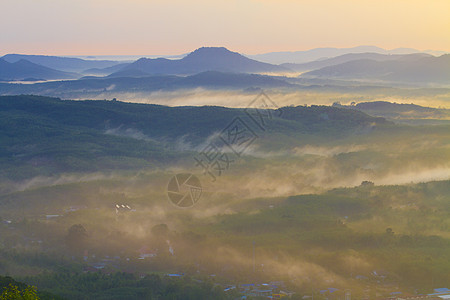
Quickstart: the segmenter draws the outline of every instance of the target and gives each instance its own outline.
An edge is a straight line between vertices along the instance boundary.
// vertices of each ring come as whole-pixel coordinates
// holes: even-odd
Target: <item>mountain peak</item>
[[[233,52],[224,47],[201,47],[190,53],[184,58],[187,59],[199,58],[206,59],[213,59],[221,57],[242,57],[242,55],[236,52]]]
[[[170,60],[165,58],[155,59],[141,59],[125,67],[123,70],[137,69],[149,74],[182,74],[182,75],[199,73],[207,71],[214,71],[236,73],[246,73],[275,72],[286,71],[286,68],[257,61],[248,58],[236,52],[233,52],[224,47],[201,47],[190,53],[182,59],[178,59]]]
[[[0,70],[0,78],[7,80],[22,80],[26,78],[54,79],[72,79],[77,77],[77,75],[73,73],[69,73],[49,68],[29,61],[24,59],[21,59],[13,63],[7,62],[4,58],[0,59],[0,64],[3,66]]]
[[[237,52],[233,52],[224,47],[201,47],[191,52],[191,54],[194,53],[212,53],[210,52],[219,53],[235,53]]]
[[[37,65],[33,63],[28,60],[24,59],[21,59],[17,61],[13,63],[13,64],[25,66],[26,65],[30,66],[34,66]],[[43,66],[42,66],[42,67],[46,68]]]

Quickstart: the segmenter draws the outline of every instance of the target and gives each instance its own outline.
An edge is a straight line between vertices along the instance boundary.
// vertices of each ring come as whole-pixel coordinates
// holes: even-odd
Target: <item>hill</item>
[[[366,59],[356,60],[333,66],[326,67],[313,71],[301,75],[303,76],[310,76],[324,78],[354,79],[365,80],[377,80],[391,82],[399,82],[419,84],[425,84],[430,83],[448,85],[450,84],[450,53],[439,57],[415,57],[411,59],[391,61],[377,61],[370,59]]]
[[[63,71],[70,72],[74,72],[78,73],[88,69],[97,68],[104,68],[111,67],[120,63],[119,61],[105,60],[84,60],[79,58],[63,57],[57,56],[35,55],[11,54],[7,54],[1,58],[6,61],[12,63],[17,62],[24,59],[36,64],[38,64],[50,68]]]
[[[334,103],[333,106],[336,107],[347,108],[361,111],[370,115],[382,117],[398,122],[414,124],[450,124],[450,110],[441,108],[435,108],[425,107],[413,104],[402,104],[383,101],[375,101],[373,102],[363,102],[352,105],[342,105],[339,103]]]
[[[141,168],[144,166],[163,165],[176,162],[178,145],[181,139],[187,146],[182,149],[194,150],[216,132],[220,132],[236,117],[247,118],[244,110],[219,107],[169,107],[157,105],[126,103],[115,101],[65,101],[55,98],[32,96],[2,96],[0,100],[0,136],[3,146],[0,152],[0,177],[25,178],[37,175],[45,175],[67,171],[83,172],[85,171]],[[347,135],[375,124],[382,125],[386,123],[384,119],[371,117],[361,112],[340,108],[315,106],[311,107],[282,107],[282,116],[276,117],[274,112],[273,131],[268,134],[270,138],[286,138],[311,134],[328,139]]]
[[[421,51],[416,49],[406,48],[400,48],[389,50],[374,46],[356,46],[358,47],[344,48],[316,48],[304,51],[280,52],[272,52],[263,54],[251,55],[246,55],[249,57],[261,61],[274,64],[293,63],[301,64],[318,60],[336,57],[341,55],[353,53],[364,53],[393,54],[409,54],[422,52],[434,55],[442,55],[446,52],[438,51]]]
[[[13,63],[9,63],[3,59],[0,59],[0,80],[8,81],[19,80],[37,79],[40,80],[65,79],[71,79],[79,77],[77,74],[64,72],[56,70],[33,63],[29,61],[23,59]]]
[[[120,93],[125,93],[133,91],[133,93],[142,92],[149,92],[161,90],[171,90],[195,88],[224,89],[270,88],[289,87],[294,87],[294,85],[287,82],[281,78],[254,74],[243,74],[225,73],[213,71],[205,72],[189,76],[157,75],[151,76],[139,70],[135,70],[131,69],[122,71],[104,78],[83,78],[79,80],[50,82],[31,84],[14,84],[0,83],[0,95],[26,94],[30,94],[59,97],[67,99],[79,98],[116,97]]]
[[[103,68],[93,68],[87,69],[82,71],[83,74],[89,75],[102,76],[106,76],[119,71],[130,64],[132,63],[119,63],[117,64],[109,67]]]
[[[313,70],[344,63],[351,61],[364,59],[368,59],[376,61],[385,61],[406,60],[410,59],[426,57],[430,57],[431,55],[420,53],[402,55],[396,54],[365,53],[350,53],[327,59],[321,59],[316,61],[300,64],[286,63],[281,65],[290,69],[298,72],[307,71]]]
[[[283,67],[260,62],[246,57],[236,52],[232,52],[225,48],[221,47],[202,47],[192,52],[181,59],[173,60],[162,58],[153,59],[143,58],[123,68],[122,70],[138,70],[150,74],[193,74],[208,71],[215,71],[239,73],[283,72],[290,71]]]

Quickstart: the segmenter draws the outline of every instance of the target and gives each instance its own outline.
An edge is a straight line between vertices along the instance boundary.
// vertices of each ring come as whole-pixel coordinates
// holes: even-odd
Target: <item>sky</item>
[[[322,47],[351,47],[361,45],[373,45],[388,49],[407,47],[422,50],[433,50],[450,51],[450,0],[193,0],[189,1],[177,0],[1,0],[0,11],[0,55],[11,53],[61,55],[174,55],[189,52],[203,46],[224,46],[231,50],[247,54],[256,54],[277,51],[296,51]]]

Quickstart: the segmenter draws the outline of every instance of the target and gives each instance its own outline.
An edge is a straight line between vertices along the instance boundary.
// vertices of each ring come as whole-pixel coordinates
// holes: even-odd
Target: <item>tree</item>
[[[21,290],[15,285],[11,284],[7,287],[6,287],[0,296],[0,300],[35,300],[40,298],[37,295],[36,288],[31,286],[27,286],[25,289]]]
[[[394,235],[394,230],[393,232],[392,228],[386,228],[386,234],[390,236]]]
[[[68,230],[68,233],[66,237],[66,244],[70,251],[72,251],[76,253],[79,253],[84,250],[87,244],[88,234],[85,228],[80,224],[74,224],[76,225],[72,225]]]
[[[169,232],[169,229],[167,225],[165,224],[158,224],[160,225],[156,225],[151,228],[151,232],[154,236],[162,238],[166,238]]]

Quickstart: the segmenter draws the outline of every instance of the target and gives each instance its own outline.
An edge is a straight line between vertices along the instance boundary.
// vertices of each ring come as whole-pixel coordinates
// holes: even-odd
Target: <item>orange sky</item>
[[[348,47],[360,45],[374,45],[388,49],[404,47],[450,51],[450,0],[195,0],[189,1],[171,0],[2,0],[0,14],[0,55],[10,53],[71,55],[120,55],[182,54],[203,46],[224,46],[232,50],[250,54],[278,51],[304,50],[319,47]]]

